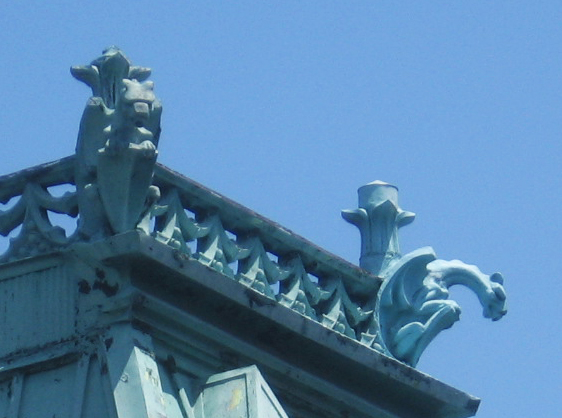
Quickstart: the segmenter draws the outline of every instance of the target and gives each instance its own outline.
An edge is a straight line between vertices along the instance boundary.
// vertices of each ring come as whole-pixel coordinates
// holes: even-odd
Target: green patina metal
[[[198,416],[209,418],[213,417],[236,418],[250,418],[254,417],[267,418],[287,418],[287,415],[279,403],[277,399],[259,371],[255,366],[243,368],[211,376],[203,385],[202,391],[195,402],[194,413]]]
[[[131,66],[129,60],[116,47],[110,47],[88,66],[72,67],[71,71],[74,77],[90,86],[94,95],[88,102],[81,120],[76,149],[76,169],[75,180],[78,193],[78,202],[81,216],[78,231],[82,239],[89,239],[127,231],[135,228],[142,213],[145,209],[147,197],[154,198],[160,193],[155,186],[151,186],[160,132],[160,118],[162,107],[153,92],[153,82],[144,81],[150,74],[150,69]]]
[[[449,328],[460,318],[460,307],[455,301],[449,300],[449,288],[454,285],[464,285],[475,292],[484,310],[483,315],[495,321],[501,319],[507,312],[503,278],[499,272],[489,276],[484,274],[475,266],[466,264],[458,260],[446,261],[437,259],[431,247],[420,248],[402,257],[398,243],[398,228],[411,223],[416,215],[402,210],[398,207],[398,188],[380,181],[376,181],[359,188],[359,208],[354,210],[343,210],[342,217],[359,228],[362,242],[360,266],[385,280],[378,293],[375,311],[378,326],[371,338],[375,347],[415,367],[426,346],[443,330]]]
[[[156,162],[162,108],[148,79],[150,69],[133,66],[120,50],[112,46],[89,65],[71,68],[72,75],[93,89],[80,123],[76,155],[0,178],[0,201],[7,205],[0,213],[0,234],[11,237],[9,246],[0,259],[0,331],[0,412],[9,417],[72,416],[128,416],[205,418],[210,416],[233,417],[462,417],[474,414],[479,401],[411,369],[432,339],[458,319],[459,306],[448,298],[448,288],[459,283],[475,291],[484,308],[484,315],[497,321],[507,311],[500,273],[489,276],[462,262],[437,260],[430,247],[400,255],[397,230],[412,221],[415,214],[399,209],[397,188],[378,181],[359,188],[359,209],[342,212],[345,219],[359,227],[362,246],[360,268],[343,260],[273,222]],[[72,404],[52,402],[53,381],[74,393]],[[52,222],[52,213],[78,218],[73,227]],[[32,412],[28,405],[47,404],[42,412]],[[55,186],[67,191],[58,197],[53,194]]]

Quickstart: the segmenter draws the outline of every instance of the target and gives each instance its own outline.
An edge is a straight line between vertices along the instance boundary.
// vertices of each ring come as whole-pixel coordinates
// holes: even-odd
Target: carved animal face
[[[119,109],[122,113],[122,117],[137,128],[146,127],[151,124],[149,122],[153,114],[154,106],[158,104],[157,100],[153,92],[153,82],[147,82],[141,83],[136,80],[123,79],[124,90],[118,103]]]
[[[503,276],[499,273],[495,273],[490,276],[490,286],[486,294],[486,300],[483,304],[484,311],[483,313],[485,317],[490,318],[495,321],[500,319],[507,313],[506,294],[503,285]]]

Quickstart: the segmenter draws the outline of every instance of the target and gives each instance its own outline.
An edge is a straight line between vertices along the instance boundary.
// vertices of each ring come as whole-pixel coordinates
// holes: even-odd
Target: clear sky
[[[377,178],[399,186],[402,209],[418,213],[416,221],[401,231],[403,253],[431,244],[439,256],[478,265],[484,273],[503,272],[511,311],[496,324],[482,318],[477,298],[461,289],[453,293],[464,307],[461,322],[439,336],[422,357],[417,368],[483,399],[478,418],[559,417],[562,410],[561,318],[562,157],[562,1],[494,0],[244,1],[2,1],[0,7],[0,87],[3,105],[0,114],[1,172],[7,173],[72,154],[74,149],[79,120],[90,90],[69,75],[69,66],[87,64],[109,45],[119,45],[136,65],[152,67],[155,90],[164,107],[159,161],[255,210],[352,262],[358,262],[359,233],[340,218],[340,210],[357,207],[356,188]]]

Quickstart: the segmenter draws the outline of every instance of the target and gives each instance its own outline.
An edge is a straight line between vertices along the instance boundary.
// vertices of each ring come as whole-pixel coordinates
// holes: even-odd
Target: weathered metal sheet
[[[0,280],[0,351],[0,357],[11,352],[40,346],[69,338],[74,334],[75,312],[76,306],[75,287],[71,285],[65,266],[61,264],[10,277],[3,276]],[[29,268],[34,268],[31,261]]]
[[[73,400],[71,396],[75,384],[76,370],[76,363],[49,370],[29,374],[24,377],[21,398],[21,402],[17,416],[23,418],[43,418],[47,417],[70,418],[72,410]]]
[[[88,358],[88,368],[85,388],[84,389],[83,399],[79,407],[75,408],[75,413],[72,418],[117,418],[117,415],[111,389],[107,375],[107,370],[100,361],[98,355],[94,355]]]
[[[209,377],[203,385],[195,406],[195,418],[211,418],[215,417],[230,418],[288,418],[279,402],[255,366],[248,367],[217,374]]]

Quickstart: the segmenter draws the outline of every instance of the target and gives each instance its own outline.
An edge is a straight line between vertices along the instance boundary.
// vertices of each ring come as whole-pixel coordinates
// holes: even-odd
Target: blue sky
[[[475,297],[462,289],[452,291],[464,307],[461,322],[441,335],[424,353],[417,368],[483,399],[478,418],[531,416],[558,417],[562,408],[560,305],[562,286],[560,277],[562,113],[562,1],[541,1],[302,1],[69,1],[33,2],[25,0],[0,4],[0,65],[2,172],[7,173],[73,153],[81,113],[90,91],[70,76],[69,66],[87,64],[109,45],[119,45],[136,65],[152,67],[156,93],[164,105],[159,161],[249,207],[352,262],[359,260],[359,233],[340,218],[339,210],[357,207],[356,188],[377,178],[399,186],[402,209],[417,212],[417,221],[400,232],[403,253],[431,244],[442,259],[460,259],[488,273],[501,270],[505,277],[511,312],[496,324],[483,319]]]

